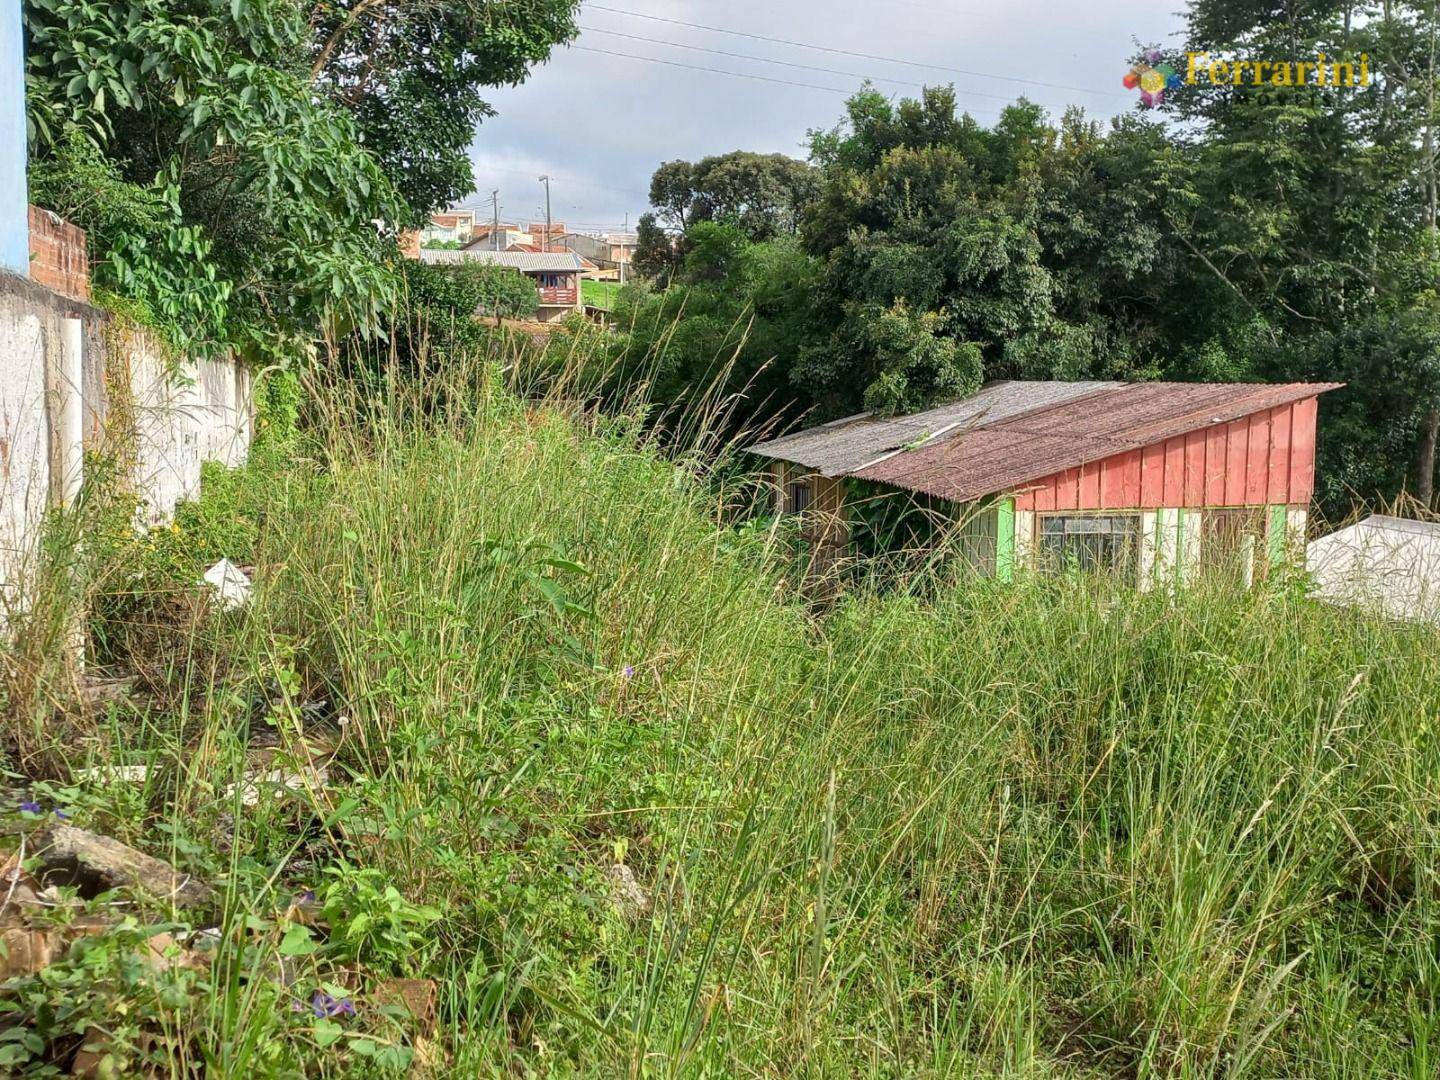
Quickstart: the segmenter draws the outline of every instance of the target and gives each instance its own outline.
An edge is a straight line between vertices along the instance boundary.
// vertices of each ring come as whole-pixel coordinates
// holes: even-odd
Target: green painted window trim
[[[1183,585],[1185,578],[1185,567],[1188,554],[1187,549],[1187,508],[1181,507],[1176,509],[1176,537],[1175,556],[1173,572],[1174,581],[1177,586]]]
[[[996,531],[996,578],[1001,581],[1010,582],[1014,580],[1015,564],[1015,504],[1012,498],[997,500],[996,507],[997,520]]]
[[[1288,507],[1284,505],[1271,505],[1269,509],[1269,523],[1267,534],[1269,560],[1271,567],[1277,567],[1285,563],[1288,544]]]

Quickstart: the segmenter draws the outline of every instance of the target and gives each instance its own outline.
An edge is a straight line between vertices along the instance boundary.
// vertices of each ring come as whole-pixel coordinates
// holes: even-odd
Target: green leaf
[[[279,946],[279,953],[283,956],[302,956],[314,953],[319,947],[312,937],[309,929],[302,925],[296,924],[289,927],[283,937]]]

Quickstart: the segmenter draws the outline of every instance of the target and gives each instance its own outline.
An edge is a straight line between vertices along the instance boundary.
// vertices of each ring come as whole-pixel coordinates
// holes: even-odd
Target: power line
[[[820,90],[848,97],[854,94],[855,90],[800,82],[751,73],[740,72],[640,55],[578,45],[570,45],[570,49],[624,58],[679,68],[796,87]],[[999,98],[1008,102],[1010,98]]]
[[[596,33],[675,48],[683,49],[795,68],[804,70],[868,80],[890,82],[915,87],[925,87],[923,83],[823,67],[802,64],[794,62],[697,46],[684,43],[629,34],[579,24],[579,29],[588,33]],[[1007,101],[1011,99],[996,95],[979,94]]]
[[[648,20],[777,44],[863,59],[942,71],[973,77],[993,79],[1016,83],[1104,96],[1128,97],[1121,93],[958,68],[905,59],[836,48],[685,21],[591,3],[587,5],[589,9]]]
[[[852,94],[853,90],[776,78],[757,74],[738,72],[698,65],[579,45],[571,45],[571,49],[665,65],[668,66],[749,79],[796,87],[820,90],[847,96]]]

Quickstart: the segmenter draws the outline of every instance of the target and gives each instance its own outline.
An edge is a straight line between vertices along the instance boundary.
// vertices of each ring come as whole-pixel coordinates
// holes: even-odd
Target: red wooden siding
[[[1317,400],[1310,398],[1195,431],[1043,478],[1016,494],[1016,509],[1036,511],[1280,504],[1305,505],[1312,498]]]

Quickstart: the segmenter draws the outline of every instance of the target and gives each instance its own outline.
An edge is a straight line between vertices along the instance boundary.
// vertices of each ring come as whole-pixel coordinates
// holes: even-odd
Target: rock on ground
[[[182,908],[198,908],[212,912],[218,905],[218,894],[211,886],[161,860],[145,854],[112,838],[69,825],[52,825],[38,832],[32,842],[40,862],[39,878],[43,884],[69,884],[77,886],[84,895],[90,896],[113,889],[131,889]]]

